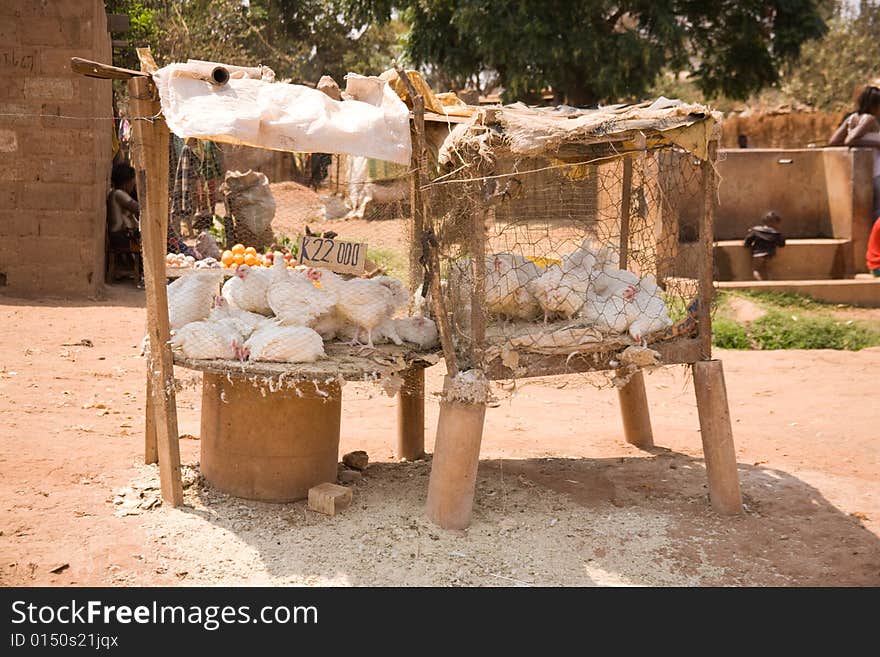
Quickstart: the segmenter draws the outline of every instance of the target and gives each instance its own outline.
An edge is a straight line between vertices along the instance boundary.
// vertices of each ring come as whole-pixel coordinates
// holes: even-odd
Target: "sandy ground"
[[[709,507],[692,384],[685,367],[662,368],[647,377],[657,449],[643,452],[623,442],[616,394],[579,376],[530,380],[488,412],[473,526],[464,532],[439,531],[423,518],[430,462],[397,463],[393,457],[395,402],[372,386],[346,385],[341,450],[366,449],[373,461],[347,510],[333,518],[312,513],[301,503],[276,505],[237,500],[213,490],[198,476],[199,440],[180,441],[187,472],[186,506],[177,509],[144,503],[156,498],[156,467],[143,465],[144,362],[137,356],[144,326],[143,292],[121,283],[102,302],[30,301],[0,298],[0,585],[338,584],[347,585],[880,585],[880,502],[876,388],[872,375],[880,366],[880,349],[860,352],[716,352],[724,362],[746,513],[736,518],[718,518]],[[189,388],[179,396],[180,432],[199,436],[198,388]],[[427,448],[431,450],[438,406],[428,401]],[[428,391],[439,390],[443,365],[428,371]],[[73,346],[85,338],[94,346]]]

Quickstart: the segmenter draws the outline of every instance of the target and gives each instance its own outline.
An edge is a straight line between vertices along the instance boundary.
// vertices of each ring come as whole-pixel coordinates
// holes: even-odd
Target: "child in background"
[[[785,246],[785,241],[779,229],[781,222],[781,218],[776,212],[770,211],[762,219],[763,223],[750,228],[744,241],[744,245],[751,249],[753,276],[755,280],[765,280],[767,276],[767,265],[769,261],[775,254],[776,248]]]

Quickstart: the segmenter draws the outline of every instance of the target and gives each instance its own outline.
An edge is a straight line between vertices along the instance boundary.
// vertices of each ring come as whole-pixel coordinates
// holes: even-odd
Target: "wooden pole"
[[[620,221],[619,250],[619,269],[627,269],[628,261],[628,253],[632,191],[633,166],[631,157],[627,155],[623,157],[622,195],[621,198]]]
[[[424,119],[424,99],[417,91],[400,65],[395,64],[395,70],[407,89],[413,104],[413,132],[414,136],[412,162],[413,172],[411,188],[413,233],[413,239],[422,245],[422,237],[430,226],[425,208],[422,190],[427,183],[427,158]],[[458,373],[458,368],[449,320],[441,287],[439,257],[435,246],[424,244],[427,253],[428,265],[431,272],[430,287],[431,302],[437,325],[441,345],[448,373],[453,376]]]
[[[444,401],[440,402],[440,411],[426,505],[426,516],[443,529],[465,529],[471,522],[479,457],[486,407],[484,403],[469,403]],[[448,390],[451,377],[447,376],[445,390]]]
[[[710,360],[693,363],[694,382],[711,505],[720,514],[729,515],[742,513],[742,503],[726,389],[721,360]]]
[[[158,451],[156,427],[156,416],[154,402],[152,380],[150,373],[151,365],[148,360],[148,368],[146,380],[145,423],[145,464],[149,464],[158,463]]]
[[[131,114],[133,118],[132,156],[141,203],[140,224],[146,295],[148,334],[150,345],[148,365],[151,389],[162,495],[164,500],[174,506],[181,505],[183,500],[173,371],[173,360],[169,344],[170,334],[165,279],[165,256],[167,241],[168,183],[167,162],[169,133],[164,120],[158,117],[161,109],[156,88],[151,79],[138,77],[128,81]]]
[[[712,338],[711,333],[711,308],[714,297],[714,215],[716,196],[716,182],[714,165],[717,151],[717,142],[709,142],[708,158],[700,164],[702,193],[699,232],[700,256],[699,306],[697,315],[702,359],[711,359]]]
[[[486,255],[486,229],[487,221],[494,220],[494,207],[490,205],[472,208],[472,228],[471,247],[474,285],[471,300],[471,312],[472,368],[484,369],[485,341],[487,319],[485,305]]]
[[[397,438],[397,458],[410,461],[424,457],[425,413],[425,371],[423,367],[413,366],[404,373],[404,381],[399,393],[398,407]]]
[[[654,446],[652,429],[643,372],[637,369],[626,385],[618,389],[618,393],[623,421],[625,438],[627,442],[642,449],[649,449]]]

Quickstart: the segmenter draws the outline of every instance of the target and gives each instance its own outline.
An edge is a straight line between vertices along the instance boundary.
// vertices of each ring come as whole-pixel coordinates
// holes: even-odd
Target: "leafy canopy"
[[[797,57],[802,42],[822,36],[827,29],[823,18],[828,0],[621,0],[410,0],[343,0],[349,16],[356,21],[388,20],[397,13],[410,29],[405,39],[405,54],[413,64],[427,68],[436,78],[461,83],[473,79],[474,73],[492,71],[505,89],[505,100],[530,99],[549,87],[558,98],[573,104],[586,104],[641,96],[664,68],[689,72],[706,96],[724,95],[741,99],[767,85],[777,82],[783,65]]]

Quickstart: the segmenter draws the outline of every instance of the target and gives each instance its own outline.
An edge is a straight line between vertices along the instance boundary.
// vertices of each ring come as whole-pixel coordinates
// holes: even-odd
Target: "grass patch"
[[[367,254],[367,258],[372,261],[385,270],[386,275],[400,279],[406,286],[408,283],[408,264],[407,259],[404,254],[391,249],[383,248],[368,248]]]
[[[712,321],[713,341],[714,346],[726,349],[748,349],[752,348],[752,343],[747,332],[745,327],[732,320],[722,317],[717,317]]]
[[[856,351],[867,347],[880,346],[880,322],[842,319],[834,315],[833,311],[840,307],[835,304],[826,304],[806,296],[785,293],[728,292],[719,294],[713,321],[713,344],[719,348],[772,350],[785,349],[828,349]],[[765,315],[751,322],[739,323],[728,306],[730,300],[737,296],[748,299],[766,311]]]

